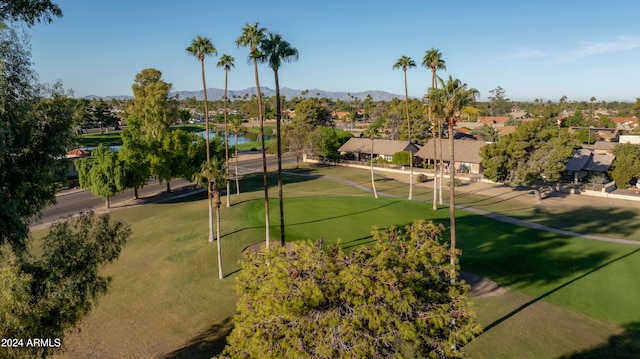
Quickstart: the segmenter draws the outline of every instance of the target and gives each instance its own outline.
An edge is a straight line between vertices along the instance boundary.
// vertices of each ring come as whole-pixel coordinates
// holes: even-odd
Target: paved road
[[[32,222],[32,226],[36,226],[48,223],[74,215],[82,211],[95,210],[101,209],[105,207],[105,201],[88,191],[76,190],[60,192],[56,197],[56,204],[48,207],[43,211],[41,218],[37,219]],[[144,197],[151,196],[166,191],[166,183],[160,183],[156,180],[150,180],[145,187],[139,190],[139,197]],[[126,201],[134,198],[133,190],[128,190],[113,197],[110,201],[112,206],[120,202]],[[182,188],[182,187],[192,185],[192,183],[181,179],[176,179],[171,182],[171,190]]]
[[[48,207],[43,212],[41,218],[35,219],[32,223],[32,228],[51,223],[57,220],[72,216],[82,211],[95,210],[104,209],[105,203],[101,198],[94,196],[90,191],[74,190],[60,192],[56,197],[56,204]],[[262,171],[262,155],[258,152],[248,152],[239,155],[239,176]],[[166,183],[160,183],[156,180],[150,180],[145,187],[139,190],[139,197],[142,198],[155,195],[166,191]],[[113,197],[110,202],[112,206],[117,204],[134,198],[133,190],[128,190]],[[171,183],[171,189],[176,190],[188,186],[193,186],[192,182],[187,181],[180,179],[174,179]],[[267,166],[269,170],[273,170],[277,168],[277,158],[274,156],[267,156]],[[295,157],[290,154],[283,154],[283,166],[290,165],[295,163]],[[233,159],[230,167],[231,171],[235,172],[235,162]]]
[[[238,172],[240,176],[248,174],[263,171],[263,166],[262,157],[260,152],[247,152],[239,155]],[[295,164],[295,156],[289,153],[284,153],[282,159],[283,166]],[[268,170],[273,170],[277,168],[277,158],[272,155],[267,155],[267,166]],[[231,173],[235,173],[235,160],[231,158],[230,169]]]

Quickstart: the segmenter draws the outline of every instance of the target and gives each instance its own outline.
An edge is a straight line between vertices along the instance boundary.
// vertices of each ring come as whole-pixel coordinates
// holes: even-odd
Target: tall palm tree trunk
[[[433,201],[432,206],[433,210],[437,210],[438,209],[437,198],[437,189],[438,189],[437,185],[439,181],[438,178],[437,152],[437,141],[435,135],[436,137],[436,127],[435,123],[432,124],[433,128],[433,138],[434,154],[433,163],[434,169],[433,167],[434,172],[433,193]]]
[[[438,138],[439,148],[439,174],[440,178],[439,185],[439,204],[443,206],[443,194],[442,196],[443,188],[444,168],[443,163],[444,165],[443,158],[443,148],[441,135],[441,131]]]
[[[284,213],[283,195],[282,174],[282,159],[281,136],[281,115],[280,92],[278,74],[277,68],[274,68],[276,95],[276,122],[277,134],[276,132],[277,140],[277,158],[278,172],[277,176],[279,196],[280,225],[281,239],[281,246],[285,247],[285,236]]]
[[[453,119],[448,119],[449,133],[449,139],[450,161],[449,172],[450,170],[449,197],[450,227],[451,245],[450,254],[451,276],[451,283],[453,284],[456,279],[456,270],[455,266],[456,260],[456,237],[455,214],[455,164],[454,147],[453,124]]]
[[[254,57],[254,71],[255,75],[258,100],[258,114],[260,130],[261,144],[262,149],[263,169],[264,198],[265,218],[265,232],[266,248],[269,249],[270,239],[270,219],[269,208],[268,185],[268,180],[266,156],[264,133],[264,116],[262,106],[262,96],[259,82],[257,61]]]
[[[205,121],[206,157],[207,164],[211,163],[210,162],[210,148],[209,127],[208,102],[206,84],[204,68],[204,56],[199,60],[201,60],[201,70],[204,95]],[[209,223],[209,242],[213,242],[213,218],[212,199],[212,195],[211,186],[209,182],[207,185],[207,195],[209,211],[208,215]],[[168,191],[169,193],[169,187],[167,187]],[[167,184],[169,186],[168,181]]]
[[[372,187],[375,199],[378,199],[378,196],[375,185],[373,160],[374,148],[374,140],[372,137],[371,142],[371,156],[370,161],[371,165],[371,177]]]
[[[411,145],[411,131],[409,114],[408,99],[407,77],[406,76],[406,66],[404,69],[404,76],[405,98],[405,106],[407,123],[408,135],[409,145]],[[413,152],[410,146],[410,159],[409,157],[410,162],[409,167],[410,165],[410,183],[408,200],[412,200],[413,192]]]
[[[235,171],[236,191],[238,196],[240,193],[239,185],[238,168],[238,134],[239,133],[235,132]]]
[[[213,199],[211,194],[210,183],[210,181],[208,184],[208,189],[209,197],[207,203],[208,201],[209,221],[209,237],[208,241],[211,242],[215,239],[213,235],[214,231],[213,224]],[[210,180],[208,178],[207,180],[208,182]]]
[[[224,95],[223,110],[224,124],[224,128],[225,134],[224,132],[225,155],[226,159],[225,163],[226,167],[225,171],[226,183],[226,206],[230,207],[229,174],[229,159],[228,136],[227,109],[227,99],[228,77],[228,71],[229,70],[225,69],[225,84]]]
[[[223,267],[222,266],[221,246],[220,223],[221,223],[220,218],[220,203],[218,202],[216,206],[216,222],[217,226],[216,226],[217,248],[218,270],[219,270],[219,279],[224,279]]]

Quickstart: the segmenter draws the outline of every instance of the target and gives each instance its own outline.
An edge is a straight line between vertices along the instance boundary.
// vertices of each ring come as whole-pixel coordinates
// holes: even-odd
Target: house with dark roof
[[[368,138],[360,138],[352,137],[337,150],[345,159],[354,159],[358,161],[368,159],[370,158],[373,151],[373,159],[382,158],[388,161],[392,160],[393,154],[403,151],[411,151],[415,154],[420,148],[416,145],[408,141],[377,139],[373,139],[373,150],[372,148],[372,140]]]
[[[572,157],[567,162],[565,166],[565,171],[562,179],[576,183],[582,182],[586,177],[594,175],[606,175],[615,157],[614,155],[608,153],[596,152],[595,150],[587,148],[583,148],[575,151]]]
[[[454,140],[455,168],[457,172],[464,172],[474,174],[478,174],[482,173],[483,168],[481,163],[482,159],[480,155],[480,148],[486,145],[487,143],[483,141],[473,140]],[[433,163],[434,160],[440,160],[436,156],[434,150],[433,140],[429,140],[415,155],[425,162]],[[449,166],[450,160],[450,153],[448,140],[442,140],[443,147],[442,154],[443,161]]]

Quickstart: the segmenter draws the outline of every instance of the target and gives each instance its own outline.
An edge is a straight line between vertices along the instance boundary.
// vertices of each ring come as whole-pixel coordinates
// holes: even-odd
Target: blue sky
[[[30,29],[34,67],[43,82],[61,81],[79,97],[90,95],[130,95],[134,76],[143,69],[153,67],[162,71],[164,80],[173,84],[173,90],[201,90],[199,61],[184,51],[196,35],[210,37],[220,54],[234,55],[236,66],[229,74],[229,89],[240,90],[255,86],[252,66],[247,62],[248,49],[236,47],[235,42],[245,24],[258,22],[270,31],[278,32],[300,52],[299,61],[282,66],[279,73],[281,88],[352,92],[379,90],[400,94],[404,93],[402,72],[391,67],[403,54],[415,60],[419,67],[408,70],[409,96],[422,97],[430,84],[430,72],[420,65],[426,51],[435,47],[442,52],[447,68],[440,76],[452,76],[479,90],[483,101],[499,85],[510,99],[532,101],[537,98],[556,101],[565,94],[569,101],[595,99],[601,101],[633,101],[640,96],[640,28],[637,22],[640,0],[597,1],[593,0],[484,1],[474,0],[442,1],[300,1],[225,1],[209,0],[171,1],[113,0],[107,1],[57,0],[65,15],[48,25],[39,24]],[[224,71],[215,66],[219,57],[208,57],[205,61],[208,87],[224,88]],[[264,65],[259,67],[261,86],[274,88],[273,72]]]

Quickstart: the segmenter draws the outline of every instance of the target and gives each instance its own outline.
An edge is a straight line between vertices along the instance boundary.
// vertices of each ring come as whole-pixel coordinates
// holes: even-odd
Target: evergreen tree
[[[404,228],[392,228],[384,231],[373,230],[376,245],[345,252],[338,246],[323,248],[321,244],[293,244],[290,250],[282,248],[265,252],[247,251],[237,283],[240,297],[232,331],[224,354],[233,357],[387,358],[407,356],[411,354],[439,358],[462,357],[461,347],[480,332],[467,292],[469,287],[461,282],[450,283],[449,250],[440,235],[443,226],[418,221]]]
[[[640,178],[640,145],[627,143],[622,144],[618,144],[614,149],[613,153],[616,157],[609,171],[609,176],[615,181],[617,188],[627,188],[635,179],[636,183]]]

